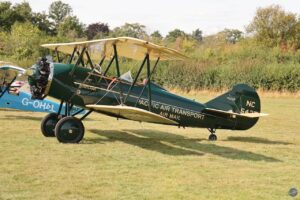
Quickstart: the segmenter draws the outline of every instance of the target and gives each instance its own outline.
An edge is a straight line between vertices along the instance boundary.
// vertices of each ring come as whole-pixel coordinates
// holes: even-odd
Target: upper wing
[[[9,81],[13,79],[17,76],[25,73],[25,69],[18,67],[14,66],[6,65],[5,66],[1,66],[0,69],[0,80],[4,80]]]
[[[166,124],[177,125],[178,123],[174,121],[157,114],[141,109],[135,107],[125,106],[118,105],[118,106],[98,105],[86,105],[87,108],[91,108],[102,113],[119,117],[136,121],[141,121],[155,123]]]
[[[203,110],[209,111],[213,113],[215,112],[216,113],[221,113],[229,115],[235,117],[233,116],[238,116],[250,118],[256,118],[261,117],[269,115],[265,113],[260,113],[256,112],[252,113],[235,113],[231,111],[226,111],[210,108],[206,108]]]
[[[146,53],[149,53],[151,60],[156,60],[159,56],[160,60],[183,60],[188,57],[175,50],[161,46],[142,40],[134,38],[126,37],[117,37],[119,38],[114,38],[95,40],[80,42],[65,43],[49,44],[45,44],[41,46],[49,49],[58,51],[69,55],[72,54],[75,47],[80,51],[84,48],[88,48],[87,49],[92,60],[99,61],[100,58],[105,56],[108,60],[114,53],[113,45],[116,45],[118,54],[119,56],[133,59],[138,60],[143,60]]]

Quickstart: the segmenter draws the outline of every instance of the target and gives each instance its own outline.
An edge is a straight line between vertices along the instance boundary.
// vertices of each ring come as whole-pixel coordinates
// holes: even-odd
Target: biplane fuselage
[[[131,84],[125,81],[120,80],[113,82],[114,78],[103,77],[99,74],[90,75],[89,80],[84,81],[93,70],[82,67],[77,67],[73,76],[69,75],[74,67],[74,64],[62,64],[56,63],[54,66],[54,73],[52,81],[50,82],[49,95],[56,98],[66,101],[71,99],[71,103],[82,107],[93,104],[104,105],[120,105],[120,87],[123,91],[123,98],[125,98],[128,93]],[[204,111],[207,106],[198,102],[174,94],[155,84],[151,83],[151,104],[150,111],[176,122],[170,125],[175,125],[185,127],[193,127],[212,128],[225,129],[244,130],[253,126],[256,122],[258,118],[250,120],[245,120],[237,115],[235,118],[225,117],[222,113],[213,115],[208,112]],[[149,110],[148,89],[145,85],[137,83],[133,88],[125,103],[127,106],[136,107],[145,110]],[[95,110],[97,112],[119,118],[123,118],[120,116]]]

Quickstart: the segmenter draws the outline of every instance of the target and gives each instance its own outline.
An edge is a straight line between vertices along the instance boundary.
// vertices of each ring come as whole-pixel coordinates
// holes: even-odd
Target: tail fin
[[[243,130],[248,129],[254,125],[255,125],[258,120],[259,116],[263,116],[263,114],[260,114],[261,108],[260,99],[257,93],[254,88],[252,88],[245,84],[239,84],[234,86],[231,90],[220,96],[206,103],[206,110],[215,114],[218,112],[222,116],[226,116],[230,115],[236,122],[235,127],[231,128],[236,129]]]

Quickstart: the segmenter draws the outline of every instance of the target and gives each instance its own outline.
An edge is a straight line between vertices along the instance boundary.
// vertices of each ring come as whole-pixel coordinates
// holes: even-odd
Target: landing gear
[[[217,139],[217,135],[215,134],[216,130],[217,129],[211,128],[207,129],[209,130],[211,134],[210,134],[208,139],[211,141],[216,141]]]
[[[216,141],[217,140],[217,136],[214,134],[210,134],[209,136],[209,140],[212,141]]]
[[[41,128],[42,134],[46,137],[55,137],[55,135],[54,130],[56,125],[59,120],[59,115],[56,113],[50,113],[44,117],[41,123]]]
[[[79,143],[82,139],[84,135],[84,126],[82,122],[82,120],[86,118],[91,112],[92,114],[92,110],[91,110],[85,114],[79,119],[74,117],[76,115],[83,111],[84,109],[81,110],[71,115],[71,110],[73,105],[67,102],[65,104],[65,110],[64,115],[60,114],[62,110],[64,101],[61,101],[61,103],[59,109],[57,113],[51,113],[45,116],[41,123],[41,130],[44,136],[47,137],[55,137],[56,135],[57,140],[62,143]]]
[[[83,124],[80,119],[78,119],[72,116],[68,116],[59,120],[55,127],[55,135],[58,141],[62,143],[79,143],[82,139],[84,135],[84,128]]]

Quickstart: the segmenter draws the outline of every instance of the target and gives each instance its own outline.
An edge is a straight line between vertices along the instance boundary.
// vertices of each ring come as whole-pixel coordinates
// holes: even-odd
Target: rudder
[[[236,113],[260,113],[261,107],[260,99],[255,89],[245,84],[236,85],[229,91],[216,98],[209,101],[205,104],[207,108],[219,110]],[[235,116],[236,124],[232,129],[244,130],[250,128],[255,125],[259,118],[258,117],[254,118],[247,118],[240,116]]]

